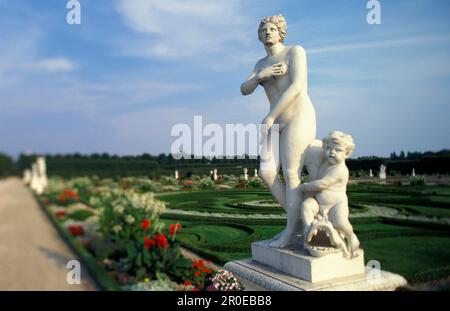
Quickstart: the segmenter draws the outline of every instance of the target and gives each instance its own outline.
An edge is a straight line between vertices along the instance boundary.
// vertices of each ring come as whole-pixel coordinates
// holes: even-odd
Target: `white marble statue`
[[[303,235],[305,248],[314,256],[320,256],[335,251],[343,251],[344,255],[348,257],[353,257],[355,252],[359,247],[359,241],[354,232],[348,218],[349,214],[348,199],[346,193],[346,188],[349,177],[349,172],[344,161],[354,152],[355,145],[351,136],[335,130],[322,140],[323,143],[322,156],[315,155],[315,161],[320,164],[317,171],[311,168],[310,177],[311,181],[300,186],[300,190],[305,194],[305,199],[300,208],[303,225]],[[319,241],[313,241],[317,235]],[[325,234],[326,237],[320,237],[320,234]],[[308,170],[312,167],[308,164]],[[320,254],[320,250],[325,251]]]
[[[414,167],[412,170],[412,172],[411,176],[414,177],[416,176],[415,169]]]
[[[373,177],[373,173],[371,168],[369,171],[369,177]]]
[[[38,157],[36,161],[39,171],[40,181],[42,184],[43,189],[47,188],[48,184],[47,174],[46,167],[46,161],[44,157]]]
[[[261,160],[260,169],[260,176],[268,187],[274,197],[287,212],[287,224],[285,230],[276,236],[271,243],[271,247],[285,247],[295,242],[299,223],[300,212],[299,208],[302,198],[299,188],[301,182],[300,175],[304,161],[303,157],[305,150],[315,138],[316,132],[316,122],[315,111],[308,94],[307,79],[307,60],[305,51],[300,45],[288,46],[282,44],[286,36],[287,25],[284,16],[279,15],[262,18],[258,30],[258,36],[264,47],[267,55],[256,63],[253,72],[241,86],[242,95],[250,95],[260,84],[264,89],[270,104],[270,111],[262,122],[262,130],[263,142],[268,147],[269,154],[279,154],[279,158],[271,157]],[[279,150],[270,150],[275,146],[268,143],[274,133],[279,135]],[[285,184],[278,177],[280,164],[282,168]],[[279,133],[274,132],[278,128]],[[272,127],[276,123],[277,127]]]
[[[175,170],[174,174],[174,178],[177,179],[179,179],[179,175],[178,170]]]
[[[380,165],[379,178],[382,179],[386,179],[386,166],[383,164]]]
[[[44,193],[45,187],[44,179],[41,177],[40,173],[40,169],[38,163],[33,163],[32,166],[32,174],[31,178],[30,187],[36,194],[40,195]]]
[[[218,179],[217,170],[218,169],[214,169],[213,172],[213,180],[217,181],[216,180]]]
[[[268,290],[368,290],[393,289],[406,284],[406,280],[400,276],[380,271],[380,284],[369,284],[368,278],[369,274],[364,259],[364,252],[349,220],[349,206],[346,190],[349,179],[349,171],[344,161],[354,152],[355,145],[351,136],[339,131],[334,131],[321,140],[316,139],[316,121],[314,108],[308,95],[306,53],[301,46],[285,46],[283,42],[286,36],[287,25],[283,15],[264,17],[260,23],[258,31],[259,40],[263,43],[267,55],[257,62],[252,73],[241,86],[242,95],[250,95],[260,84],[264,89],[270,104],[269,112],[262,122],[261,135],[262,150],[260,160],[259,175],[270,190],[274,198],[286,210],[287,220],[285,229],[271,239],[251,243],[252,258],[228,262],[224,268],[246,281]],[[307,182],[301,184],[301,173],[304,165],[308,172]],[[379,168],[386,176],[386,166]],[[284,178],[279,179],[281,167]],[[274,271],[280,272],[275,279]]]
[[[33,163],[32,166],[31,171],[31,175],[30,186],[31,190],[36,191],[38,182],[38,168],[36,163]]]
[[[254,169],[254,177],[258,177],[258,170],[256,169]]]
[[[248,180],[248,169],[246,168],[244,168],[244,180]]]
[[[29,185],[31,183],[32,173],[30,169],[25,169],[23,172],[23,179],[22,177],[23,182],[25,185]]]

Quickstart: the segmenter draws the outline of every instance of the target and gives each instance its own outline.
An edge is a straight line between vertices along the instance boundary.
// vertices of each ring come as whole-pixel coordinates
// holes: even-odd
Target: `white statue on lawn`
[[[386,179],[386,166],[383,164],[381,164],[380,167],[379,175],[379,179]]]
[[[346,257],[353,257],[356,251],[359,247],[359,241],[353,231],[352,226],[349,221],[349,214],[348,199],[346,193],[346,189],[349,177],[349,172],[344,161],[354,152],[355,145],[351,136],[335,130],[322,140],[323,144],[322,156],[315,154],[316,169],[311,169],[310,178],[313,180],[300,186],[300,190],[304,193],[306,198],[303,202],[300,209],[303,226],[304,247],[314,256],[319,256],[336,251],[342,251]],[[318,162],[320,165],[316,173]],[[315,173],[318,176],[311,176]]]
[[[38,157],[36,161],[36,162],[38,166],[40,179],[41,179],[40,181],[42,184],[43,189],[47,188],[48,184],[47,174],[46,167],[46,162],[45,157]]]
[[[316,122],[315,111],[308,94],[307,79],[307,62],[305,50],[300,46],[285,46],[283,42],[286,36],[287,25],[284,16],[279,15],[267,17],[261,20],[258,31],[259,40],[263,43],[267,55],[256,63],[254,70],[245,82],[241,86],[242,95],[250,95],[260,84],[264,89],[270,104],[270,112],[262,122],[264,149],[268,149],[268,158],[261,157],[260,170],[260,176],[268,187],[275,198],[287,212],[287,224],[285,230],[276,236],[271,243],[271,247],[284,247],[296,242],[300,221],[300,212],[299,207],[302,201],[301,191],[299,191],[301,170],[304,164],[303,156],[307,148],[316,136]],[[270,143],[273,135],[279,135],[279,146]],[[285,184],[278,177],[280,166],[282,167]],[[279,158],[275,156],[269,156],[279,154]]]
[[[41,177],[40,169],[38,163],[33,163],[32,166],[32,173],[31,178],[30,187],[36,194],[40,195],[44,193],[45,187],[42,176]]]
[[[250,95],[260,84],[264,89],[270,104],[269,112],[262,122],[261,135],[262,149],[260,153],[260,176],[271,192],[273,197],[285,209],[287,216],[286,228],[272,239],[251,243],[252,258],[226,263],[225,268],[245,280],[269,290],[369,290],[392,289],[406,284],[406,280],[400,276],[379,270],[381,284],[368,283],[370,273],[366,268],[364,261],[364,253],[349,221],[349,208],[346,190],[349,179],[349,172],[344,161],[354,152],[355,145],[351,136],[336,130],[322,140],[315,139],[316,133],[315,111],[308,95],[306,53],[301,46],[285,46],[283,42],[285,38],[287,26],[283,15],[264,17],[260,23],[258,31],[259,40],[263,43],[267,55],[256,63],[254,70],[241,87],[242,95]],[[301,173],[304,166],[308,172],[308,179],[306,183],[301,184]],[[279,271],[278,276],[274,282],[273,271]],[[280,167],[284,178],[279,174]],[[297,235],[302,230],[303,236]]]

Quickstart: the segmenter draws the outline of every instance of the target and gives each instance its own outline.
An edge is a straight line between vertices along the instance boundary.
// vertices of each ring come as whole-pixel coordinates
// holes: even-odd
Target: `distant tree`
[[[3,177],[12,175],[16,173],[16,166],[14,162],[11,157],[5,154],[1,153],[0,154],[0,177]]]

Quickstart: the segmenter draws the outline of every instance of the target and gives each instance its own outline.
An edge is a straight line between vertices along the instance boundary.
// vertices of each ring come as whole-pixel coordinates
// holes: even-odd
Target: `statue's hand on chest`
[[[263,82],[266,81],[271,78],[278,79],[285,75],[288,69],[287,63],[283,62],[276,62],[274,63],[272,62],[262,67],[259,73],[259,77]]]

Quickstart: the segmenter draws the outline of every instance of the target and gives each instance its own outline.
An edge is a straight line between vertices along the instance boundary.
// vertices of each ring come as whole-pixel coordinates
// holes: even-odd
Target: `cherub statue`
[[[341,249],[345,255],[350,257],[354,256],[355,252],[359,247],[359,241],[354,232],[348,218],[349,214],[348,199],[346,193],[346,188],[349,177],[349,172],[345,164],[345,160],[351,155],[355,147],[351,136],[339,131],[334,131],[322,140],[323,144],[322,158],[320,158],[321,163],[317,173],[317,179],[301,185],[300,189],[304,194],[306,198],[301,205],[301,216],[303,223],[303,229],[304,245],[308,250],[308,245],[314,237],[319,231],[323,231],[329,239],[330,247],[320,248],[325,250]]]

